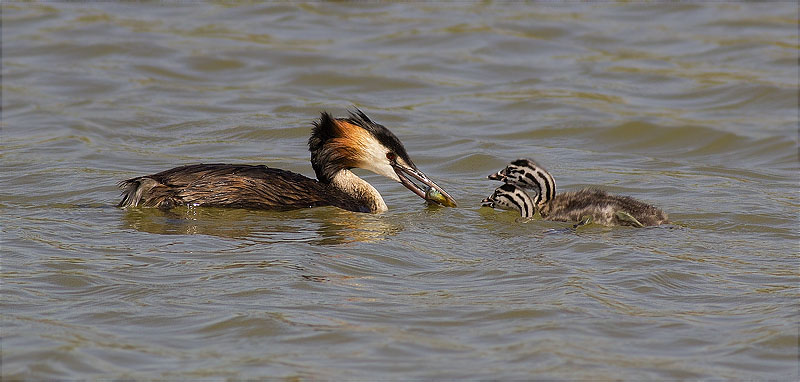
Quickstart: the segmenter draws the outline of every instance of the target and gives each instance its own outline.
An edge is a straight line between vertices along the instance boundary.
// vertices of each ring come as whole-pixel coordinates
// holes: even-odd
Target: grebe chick
[[[507,209],[518,210],[523,218],[533,217],[537,209],[544,220],[578,222],[580,224],[595,223],[608,226],[632,226],[637,227],[652,226],[669,223],[667,215],[660,209],[627,196],[617,196],[598,189],[589,188],[578,191],[556,194],[556,185],[552,176],[544,169],[533,161],[528,159],[519,159],[510,163],[506,168],[488,176],[489,179],[502,181],[507,183],[496,189],[492,195],[482,201],[482,205]],[[524,190],[525,188],[537,191],[532,199]]]
[[[482,200],[480,205],[487,207],[503,209],[507,210],[518,211],[522,218],[532,218],[535,214],[535,204],[533,200],[523,189],[512,184],[504,184],[497,188],[492,195]]]
[[[202,164],[183,166],[150,175],[129,179],[119,183],[123,198],[117,207],[155,207],[165,209],[183,205],[285,210],[329,205],[352,211],[376,213],[386,211],[387,207],[380,193],[371,185],[353,173],[351,168],[363,168],[397,181],[425,200],[431,200],[450,207],[456,207],[455,200],[414,165],[399,139],[385,127],[372,121],[358,109],[347,118],[334,118],[324,111],[315,123],[308,141],[312,164],[317,180],[296,173],[260,165],[216,164]],[[432,193],[435,198],[425,196]]]

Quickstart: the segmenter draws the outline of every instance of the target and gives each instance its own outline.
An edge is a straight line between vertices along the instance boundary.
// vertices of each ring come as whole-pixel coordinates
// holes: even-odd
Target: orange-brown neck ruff
[[[308,142],[312,165],[319,181],[328,183],[339,170],[368,166],[372,160],[383,159],[386,151],[394,153],[409,166],[416,169],[402,144],[396,136],[383,126],[372,122],[361,110],[351,112],[349,118],[335,119],[325,112],[322,113],[320,119],[314,123],[314,127]]]

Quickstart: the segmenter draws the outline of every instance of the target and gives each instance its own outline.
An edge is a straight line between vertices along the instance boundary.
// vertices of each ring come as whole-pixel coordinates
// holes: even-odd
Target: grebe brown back
[[[218,164],[199,164],[178,167],[151,175],[133,178],[119,183],[123,198],[117,207],[154,207],[167,209],[183,205],[285,210],[329,205],[352,211],[377,213],[388,210],[384,200],[374,187],[349,170],[353,168],[363,168],[399,182],[422,198],[452,207],[456,206],[455,200],[414,165],[399,139],[385,127],[372,121],[357,108],[348,118],[334,118],[324,111],[315,123],[308,141],[312,166],[317,176],[317,180],[292,172],[260,165]],[[436,195],[436,198],[426,197],[426,193]]]
[[[488,176],[489,179],[502,181],[507,183],[496,189],[492,195],[481,202],[483,206],[496,207],[506,209],[518,210],[523,218],[530,218],[537,209],[544,220],[578,222],[584,224],[591,222],[608,226],[624,225],[638,227],[659,225],[669,223],[667,215],[660,209],[627,196],[612,195],[602,190],[591,188],[583,189],[578,191],[556,194],[556,185],[552,176],[543,168],[530,159],[517,159],[501,170]],[[534,199],[523,190],[527,188],[536,191]]]

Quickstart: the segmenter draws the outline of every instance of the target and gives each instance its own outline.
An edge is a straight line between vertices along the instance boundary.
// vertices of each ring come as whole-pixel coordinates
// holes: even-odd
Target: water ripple
[[[797,5],[788,3],[651,4],[369,3],[162,4],[157,7],[123,3],[13,4],[3,5],[3,113],[0,157],[8,171],[0,172],[0,228],[2,236],[3,379],[412,379],[658,379],[797,379],[797,118]],[[193,162],[261,163],[313,176],[306,144],[312,122],[324,109],[338,115],[355,104],[400,137],[416,165],[457,197],[460,208],[431,207],[397,183],[372,175],[363,176],[382,193],[391,210],[376,216],[325,208],[285,212],[190,208],[117,210],[117,181]],[[538,220],[521,223],[513,213],[478,206],[498,184],[485,177],[519,156],[535,158],[552,173],[562,191],[595,186],[659,205],[675,224],[651,229],[588,227]]]

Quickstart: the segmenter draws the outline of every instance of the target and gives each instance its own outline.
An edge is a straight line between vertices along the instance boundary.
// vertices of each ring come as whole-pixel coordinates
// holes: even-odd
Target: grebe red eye
[[[390,160],[390,161],[394,161],[396,159],[396,155],[395,154],[391,152],[387,152],[386,154],[386,158]]]

